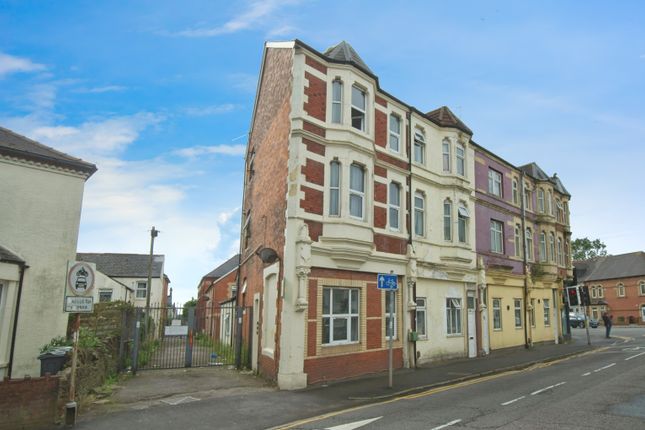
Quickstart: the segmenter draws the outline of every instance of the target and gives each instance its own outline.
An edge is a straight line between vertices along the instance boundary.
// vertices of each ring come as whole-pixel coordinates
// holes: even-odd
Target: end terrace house
[[[36,376],[40,373],[39,349],[54,337],[66,335],[68,315],[62,311],[68,261],[75,259],[85,181],[97,170],[94,165],[51,148],[4,128],[0,127],[0,245],[0,376],[18,378],[28,375]]]
[[[477,257],[475,149],[472,130],[445,106],[428,111],[418,109],[383,91],[375,74],[348,43],[342,42],[321,53],[298,40],[289,42],[270,42],[265,45],[246,156],[239,277],[238,304],[254,309],[245,316],[253,315],[252,366],[261,374],[277,381],[281,389],[293,389],[324,381],[345,378],[387,369],[387,341],[393,337],[395,367],[411,367],[435,360],[482,355],[488,350],[488,316],[482,291],[486,284],[486,270]],[[376,287],[379,272],[397,275],[399,288],[394,299],[393,328],[390,332],[389,297]]]

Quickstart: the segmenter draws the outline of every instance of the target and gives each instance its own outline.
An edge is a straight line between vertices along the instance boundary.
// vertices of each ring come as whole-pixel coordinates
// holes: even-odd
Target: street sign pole
[[[393,341],[394,331],[393,310],[394,306],[395,290],[391,290],[387,293],[390,294],[389,320],[389,335],[390,333],[388,344],[388,388],[393,388]]]

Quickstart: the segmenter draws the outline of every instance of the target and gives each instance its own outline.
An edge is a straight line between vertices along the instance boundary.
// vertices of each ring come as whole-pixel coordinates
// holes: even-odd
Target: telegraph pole
[[[148,276],[146,288],[146,302],[145,325],[145,335],[147,339],[149,328],[150,301],[151,290],[152,270],[153,257],[154,245],[154,241],[157,236],[159,231],[153,226],[150,232],[151,237],[150,242],[150,250],[148,266]]]

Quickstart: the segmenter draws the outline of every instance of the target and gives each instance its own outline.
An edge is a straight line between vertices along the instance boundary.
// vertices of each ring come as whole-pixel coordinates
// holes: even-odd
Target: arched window
[[[516,224],[515,227],[514,232],[515,256],[518,257],[522,257],[523,253],[523,249],[521,235],[521,228],[519,224]]]
[[[525,232],[526,250],[527,256],[527,260],[532,261],[533,261],[533,234],[531,229],[527,227]]]
[[[425,197],[423,193],[419,191],[416,191],[414,201],[414,223],[415,234],[418,236],[425,236]]]
[[[623,284],[621,283],[620,282],[617,286],[617,296],[620,297],[624,297],[625,295],[625,289]]]
[[[550,253],[549,259],[554,262],[556,261],[555,248],[555,238],[553,233],[551,232],[549,236],[549,255]]]
[[[450,200],[446,199],[443,206],[444,208],[444,214],[443,218],[444,220],[444,240],[448,241],[452,241],[452,204]]]
[[[421,130],[416,130],[414,137],[414,162],[421,164],[425,164],[425,157],[426,149],[425,136]]]
[[[546,237],[546,233],[543,231],[541,232],[540,232],[539,253],[539,258],[540,262],[545,262],[547,259]]]
[[[458,175],[465,176],[465,149],[463,145],[459,143],[458,143],[455,148],[456,158],[456,172]]]
[[[513,179],[512,184],[512,200],[514,204],[519,204],[519,194],[518,183],[517,179]]]
[[[442,149],[443,171],[446,172],[451,172],[451,144],[449,139],[444,139],[442,143]]]
[[[545,201],[544,190],[541,188],[539,188],[538,191],[538,209],[539,213],[544,213],[545,209]]]
[[[461,243],[466,243],[468,234],[468,221],[470,216],[467,207],[462,203],[458,208],[458,241]]]

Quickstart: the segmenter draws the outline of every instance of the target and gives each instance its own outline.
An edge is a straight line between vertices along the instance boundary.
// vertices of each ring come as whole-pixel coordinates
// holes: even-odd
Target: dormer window
[[[352,127],[362,131],[366,131],[366,95],[365,91],[356,86],[352,86],[352,100],[351,115]]]

